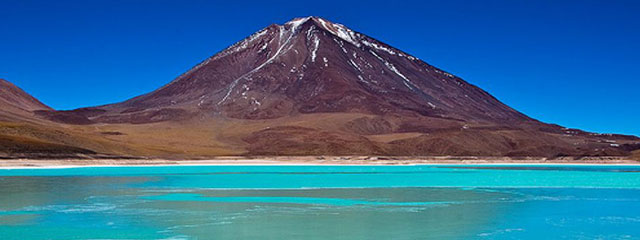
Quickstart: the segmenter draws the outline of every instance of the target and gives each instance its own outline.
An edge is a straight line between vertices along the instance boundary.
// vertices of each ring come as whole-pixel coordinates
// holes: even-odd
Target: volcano
[[[148,122],[166,120],[189,115],[221,116],[242,119],[270,119],[297,114],[348,112],[378,115],[393,114],[412,116],[416,115],[479,122],[514,123],[532,120],[524,115],[508,107],[484,91],[451,74],[427,64],[417,58],[344,26],[316,17],[295,19],[283,25],[272,25],[235,44],[201,63],[160,89],[121,103],[94,108],[96,116],[88,116],[92,122],[125,122],[129,121]]]
[[[627,155],[637,147],[638,138],[631,136],[591,133],[540,122],[514,110],[483,90],[443,70],[428,64],[418,58],[345,26],[317,17],[295,18],[282,25],[270,25],[207,59],[157,90],[119,103],[67,111],[37,110],[37,115],[44,119],[64,124],[89,127],[115,133],[105,137],[118,141],[125,141],[145,149],[146,154],[172,156],[255,155],[407,155],[488,156],[582,156]]]

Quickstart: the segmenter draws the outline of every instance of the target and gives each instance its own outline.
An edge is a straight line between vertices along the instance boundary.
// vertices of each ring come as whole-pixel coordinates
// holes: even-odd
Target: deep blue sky
[[[55,109],[68,109],[117,102],[156,89],[204,59],[272,23],[283,23],[295,17],[314,15],[342,24],[392,45],[483,88],[507,104],[539,120],[592,131],[622,133],[640,135],[640,1],[513,1],[414,1],[410,2],[376,1],[235,1],[216,2],[204,1],[119,1],[115,0],[67,1],[0,1],[0,76],[16,84]]]

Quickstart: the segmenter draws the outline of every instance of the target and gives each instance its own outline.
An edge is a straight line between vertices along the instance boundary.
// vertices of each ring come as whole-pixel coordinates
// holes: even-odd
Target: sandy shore
[[[26,159],[18,159],[0,160],[0,168],[8,169],[15,168],[57,168],[80,167],[109,166],[156,166],[189,165],[418,165],[441,164],[481,164],[504,165],[556,165],[560,164],[575,165],[640,165],[640,161],[617,157],[605,157],[574,159],[573,158],[555,159],[530,158],[514,159],[509,158],[481,157],[372,157],[366,156],[330,157],[310,156],[308,157],[221,157],[213,159],[191,160],[145,159]]]

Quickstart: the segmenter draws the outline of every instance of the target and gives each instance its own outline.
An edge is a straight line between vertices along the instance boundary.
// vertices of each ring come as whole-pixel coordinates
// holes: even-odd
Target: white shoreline
[[[43,169],[97,168],[118,167],[148,167],[213,166],[441,166],[445,165],[450,166],[619,166],[640,167],[640,162],[629,160],[620,161],[616,160],[609,163],[603,163],[603,161],[595,162],[566,161],[540,160],[508,160],[504,161],[494,160],[415,160],[360,161],[356,160],[336,161],[331,161],[313,160],[307,161],[287,160],[247,159],[245,160],[21,160],[0,160],[0,170]],[[91,164],[93,161],[102,163]],[[82,164],[73,164],[81,161]]]

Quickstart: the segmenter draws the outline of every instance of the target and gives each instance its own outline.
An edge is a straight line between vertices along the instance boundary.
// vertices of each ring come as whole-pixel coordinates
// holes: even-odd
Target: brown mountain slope
[[[377,40],[321,18],[308,17],[295,19],[282,25],[271,25],[207,59],[158,90],[119,103],[70,111],[36,111],[41,117],[86,131],[119,133],[105,136],[110,141],[124,142],[138,154],[169,157],[193,157],[219,155],[443,155],[504,156],[577,156],[628,155],[639,146],[640,139],[630,136],[590,133],[539,122],[509,107],[478,87]]]
[[[632,155],[632,159],[640,161],[640,150],[637,150],[633,152]]]
[[[103,138],[101,134],[76,128],[71,126],[48,121],[37,116],[33,111],[52,111],[52,109],[42,103],[13,84],[0,78],[0,158],[81,158],[108,157],[114,154],[125,155],[133,150]]]
[[[45,105],[35,98],[13,84],[9,82],[4,79],[0,79],[0,104],[3,108],[7,106],[12,106],[24,110],[28,111],[43,110],[51,110],[51,108]]]
[[[13,84],[3,79],[0,79],[0,120],[16,120],[33,119],[34,116],[33,111],[40,110],[53,110],[42,103]]]
[[[139,152],[118,142],[110,140],[104,137],[104,133],[94,131],[91,129],[82,129],[71,126],[64,125],[43,121],[0,121],[0,158],[116,158],[130,158],[132,154],[137,155],[141,155]]]

